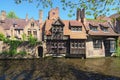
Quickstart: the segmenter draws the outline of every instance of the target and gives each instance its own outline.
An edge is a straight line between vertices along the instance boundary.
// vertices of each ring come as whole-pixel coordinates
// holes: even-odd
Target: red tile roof
[[[82,26],[82,23],[76,20],[71,20],[70,23],[71,26]]]
[[[65,35],[69,35],[71,39],[86,39],[87,38],[85,30],[81,22],[77,21],[76,21],[62,20],[62,21],[64,24],[65,25],[63,29],[64,29],[63,34]],[[53,20],[46,20],[45,25],[45,31],[46,35],[51,35],[50,28],[51,30],[52,24],[54,21],[55,20]],[[69,23],[70,23],[75,26],[82,26],[83,31],[79,31],[81,32],[77,31],[71,31],[69,28]],[[75,22],[75,23],[74,24],[74,22]],[[75,24],[76,23],[78,24]]]
[[[85,25],[86,30],[87,30],[89,35],[100,36],[118,36],[118,34],[114,32],[114,31],[111,25],[107,22],[97,22],[93,21],[95,22],[91,21],[87,21]],[[94,31],[90,30],[90,28],[89,24],[93,24],[94,27],[95,25],[99,27],[98,28],[97,27],[98,31]],[[101,31],[101,26],[99,25],[101,25],[108,28],[108,31],[106,32],[105,33],[102,29]]]

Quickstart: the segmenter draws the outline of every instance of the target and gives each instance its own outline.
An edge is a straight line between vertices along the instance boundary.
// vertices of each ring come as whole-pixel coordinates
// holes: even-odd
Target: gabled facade
[[[27,39],[30,35],[31,33],[36,39],[37,37],[38,41],[39,41],[43,40],[41,39],[42,35],[42,33],[41,29],[43,22],[41,22],[41,19],[37,20],[32,19],[34,18],[28,19],[28,15],[26,15],[26,19],[10,19],[6,18],[6,12],[5,11],[1,11],[0,22],[0,27],[2,28],[4,29],[2,29],[4,33],[2,33],[6,35],[5,36],[11,39],[17,40],[15,39],[23,40],[23,35],[27,36],[26,37],[25,41],[26,39],[27,41]],[[39,15],[42,16],[42,14]]]
[[[78,9],[77,11],[76,20],[62,20],[59,16],[59,10],[57,7],[56,9],[52,9],[49,13],[48,18],[45,22],[44,27],[43,25],[44,40],[46,44],[46,51],[44,55],[46,56],[50,55],[57,56],[64,55],[62,56],[73,57],[84,57],[88,58],[99,57],[111,56],[114,52],[115,54],[116,44],[116,39],[117,39],[119,35],[114,31],[113,26],[109,21],[103,22],[96,21],[86,20],[85,15],[85,11],[83,8],[82,10]]]
[[[84,57],[88,58],[99,57],[111,56],[114,52],[115,54],[116,44],[116,39],[117,39],[119,35],[114,31],[114,23],[113,25],[110,21],[100,22],[97,20],[86,20],[85,15],[85,10],[83,9],[78,9],[76,15],[76,20],[64,20],[60,18],[59,13],[59,8],[56,8],[51,10],[50,11],[48,14],[48,18],[43,24],[42,19],[42,11],[39,12],[39,20],[34,20],[33,18],[29,19],[28,20],[28,15],[26,15],[26,19],[10,19],[6,18],[6,14],[5,11],[3,11],[1,12],[0,21],[0,32],[6,35],[6,37],[10,38],[11,39],[15,39],[23,40],[23,35],[25,35],[27,39],[31,34],[40,41],[44,42],[43,43],[43,46],[37,49],[38,52],[40,57],[48,56],[52,55],[53,56],[57,56],[76,57]]]
[[[61,56],[77,57],[81,57],[79,56],[85,57],[86,46],[85,45],[85,41],[87,38],[86,32],[84,27],[80,19],[78,18],[78,20],[64,20],[60,19],[59,15],[58,17],[59,12],[57,7],[56,9],[52,9],[49,13],[48,18],[49,19],[45,21],[44,29],[46,45],[47,52],[44,54],[47,55]],[[79,15],[77,17],[79,17],[80,13]],[[52,16],[53,15],[55,16]]]
[[[86,48],[87,46],[86,51],[86,56],[87,58],[100,57],[111,56],[114,52],[115,54],[116,44],[116,39],[118,38],[118,34],[114,32],[114,31],[110,23],[108,22],[99,22],[87,21],[86,25],[85,25],[88,35],[86,43]]]

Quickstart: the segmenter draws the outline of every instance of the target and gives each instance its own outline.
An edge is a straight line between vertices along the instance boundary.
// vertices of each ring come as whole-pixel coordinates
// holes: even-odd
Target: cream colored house
[[[25,36],[25,40],[27,40],[31,33],[35,38],[37,38],[38,41],[41,41],[42,39],[41,34],[42,36],[42,33],[41,28],[43,23],[42,20],[42,11],[40,11],[39,16],[40,16],[39,20],[34,20],[33,18],[29,19],[28,20],[28,15],[26,15],[26,19],[10,19],[6,18],[6,12],[5,11],[1,11],[0,22],[0,30],[3,30],[1,31],[4,35],[5,33],[5,36],[11,39],[15,39],[16,40],[17,39],[22,40],[23,38],[23,34]]]

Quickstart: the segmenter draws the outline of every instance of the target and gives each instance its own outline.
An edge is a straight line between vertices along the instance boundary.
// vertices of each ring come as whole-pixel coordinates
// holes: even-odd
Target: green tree
[[[69,13],[68,16],[75,15],[75,11],[74,10],[78,8],[85,8],[86,10],[86,14],[89,15],[93,15],[95,18],[100,15],[106,15],[110,13],[110,12],[114,10],[115,11],[116,11],[120,12],[120,0],[73,0],[75,1],[71,0],[56,0],[60,2],[58,3],[63,6],[59,6],[57,7],[61,7],[64,9],[62,10],[70,9],[69,11],[70,15]],[[24,1],[26,1],[30,3],[34,3],[34,1],[37,5],[36,6],[38,7],[42,5],[44,8],[48,7],[52,7],[56,1],[54,0],[34,0],[36,1],[32,0],[15,0],[15,3],[19,4],[23,2]]]
[[[7,18],[13,18],[18,19],[18,16],[14,13],[16,12],[11,11],[7,14]]]
[[[117,41],[117,45],[116,43],[117,48],[116,49],[116,56],[119,56],[120,58],[120,48],[119,44],[120,46],[120,41],[118,37]]]
[[[22,36],[22,40],[25,41],[26,39],[27,38],[25,33],[23,33]]]
[[[5,35],[1,33],[0,34],[0,41],[4,41],[5,39]]]
[[[37,44],[37,38],[36,38],[31,34],[28,38],[28,40],[31,46],[33,46]]]

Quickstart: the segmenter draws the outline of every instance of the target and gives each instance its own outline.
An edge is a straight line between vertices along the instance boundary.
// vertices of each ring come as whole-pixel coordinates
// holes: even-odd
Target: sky
[[[43,10],[43,20],[47,19],[48,15],[48,12],[52,9],[50,8],[44,8],[41,6],[40,5],[37,9],[36,4],[37,3],[33,3],[23,2],[21,4],[17,4],[13,1],[15,0],[1,0],[0,3],[0,11],[3,10],[5,10],[7,13],[11,11],[14,11],[19,18],[25,19],[27,13],[29,18],[35,18],[33,19],[38,20],[39,16],[39,10]],[[75,20],[76,18],[76,16],[68,17],[69,10],[68,12],[68,10],[64,11],[60,6],[62,6],[62,5],[57,3],[59,3],[59,0],[55,0],[53,7],[54,8],[59,7],[59,14],[61,19],[70,20]],[[94,18],[91,16],[85,16],[88,18]],[[116,12],[111,12],[111,14],[115,13]],[[77,11],[75,10],[74,10],[75,12]]]

